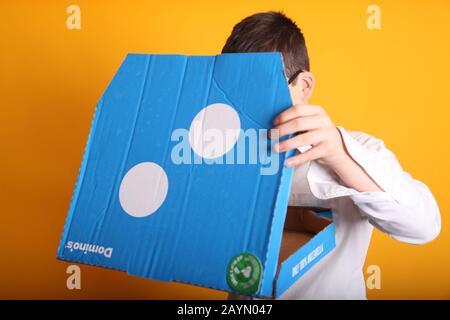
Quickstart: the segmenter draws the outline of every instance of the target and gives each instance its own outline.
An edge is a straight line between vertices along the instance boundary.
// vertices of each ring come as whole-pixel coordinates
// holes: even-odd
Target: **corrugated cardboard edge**
[[[63,260],[61,257],[64,246],[67,240],[68,235],[71,225],[73,214],[77,205],[77,201],[84,178],[85,173],[89,157],[91,150],[91,146],[94,135],[96,130],[97,124],[101,111],[103,103],[103,98],[101,98],[98,104],[97,104],[93,119],[91,123],[91,128],[88,137],[83,156],[81,165],[79,169],[75,187],[70,206],[68,214],[64,226],[60,243],[58,247],[57,258]]]
[[[68,261],[62,258],[62,252],[68,236],[71,225],[73,214],[74,213],[80,191],[83,181],[91,149],[92,142],[93,140],[102,108],[103,102],[103,96],[114,79],[114,76],[108,84],[95,108],[93,119],[92,119],[89,133],[86,145],[84,151],[81,164],[78,173],[74,190],[66,220],[64,225],[60,242],[57,251],[57,259],[66,261]],[[115,75],[125,62],[128,55],[127,54],[118,68],[115,73]]]
[[[287,211],[287,207],[290,189],[291,187],[293,172],[292,168],[283,167],[282,175],[281,176],[274,208],[271,226],[271,230],[269,234],[268,246],[266,256],[260,296],[273,297],[274,295],[274,283],[277,271],[278,258],[281,246],[282,235]],[[293,154],[286,155],[287,158]]]
[[[76,263],[88,266],[92,266],[97,268],[106,269],[123,272],[125,272],[130,275],[140,278],[157,282],[169,283],[173,282],[174,283],[178,283],[197,286],[205,288],[219,291],[227,293],[229,291],[224,291],[224,289],[219,287],[191,282],[183,280],[172,279],[166,281],[153,279],[143,275],[129,273],[126,269],[113,267],[95,263],[82,261],[75,259],[67,259],[63,257],[58,257],[59,260],[67,262]],[[248,294],[250,296],[258,297],[258,295],[254,295]]]
[[[275,298],[275,283],[277,274],[279,254],[281,247],[282,236],[287,212],[288,201],[291,188],[292,180],[294,169],[285,167],[283,162],[282,164],[283,168],[281,173],[280,182],[278,186],[276,199],[273,211],[273,216],[269,236],[265,262],[263,269],[263,276],[261,280],[261,287],[258,295],[262,297]],[[285,76],[285,67],[283,57],[281,52],[278,52],[281,63],[281,69],[286,87],[289,87]],[[285,159],[294,155],[296,151],[292,150],[285,153]],[[292,99],[290,96],[290,105],[292,105]],[[289,135],[287,139],[291,138],[294,135]]]

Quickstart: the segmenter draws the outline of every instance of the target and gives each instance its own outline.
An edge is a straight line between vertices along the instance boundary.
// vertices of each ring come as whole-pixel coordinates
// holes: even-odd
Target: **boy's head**
[[[285,72],[288,81],[292,99],[294,104],[306,103],[311,96],[314,85],[314,78],[310,71],[309,59],[304,37],[301,31],[293,21],[280,12],[272,12],[258,13],[245,18],[234,26],[233,30],[222,50],[222,53],[266,52],[279,51],[282,53]]]

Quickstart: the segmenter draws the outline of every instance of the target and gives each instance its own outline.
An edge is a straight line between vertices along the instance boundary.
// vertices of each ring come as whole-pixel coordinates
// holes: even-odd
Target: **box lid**
[[[269,53],[225,54],[214,56],[196,56],[129,54],[124,61],[98,103],[58,253],[60,259],[124,270],[133,275],[164,281],[180,281],[222,290],[268,296],[272,294],[293,169],[283,167],[286,153],[271,153],[264,129],[270,129],[275,115],[292,105],[280,53]],[[225,130],[228,138],[220,140],[216,134]]]

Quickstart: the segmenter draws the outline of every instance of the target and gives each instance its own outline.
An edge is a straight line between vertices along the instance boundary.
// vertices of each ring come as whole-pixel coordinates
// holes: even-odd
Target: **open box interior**
[[[332,220],[324,217],[319,216],[314,212],[326,211],[330,210],[326,210],[314,208],[292,207],[288,207],[283,233],[281,247],[278,262],[278,269],[282,263],[299,249],[302,247],[316,235],[332,223]]]

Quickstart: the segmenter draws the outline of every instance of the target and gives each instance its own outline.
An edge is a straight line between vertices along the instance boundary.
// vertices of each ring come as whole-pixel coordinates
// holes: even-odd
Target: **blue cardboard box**
[[[288,228],[285,224],[293,170],[283,166],[284,160],[293,153],[274,153],[266,134],[277,114],[291,105],[291,101],[280,52],[267,53],[225,54],[215,56],[196,56],[128,54],[98,103],[57,255],[58,259],[121,270],[133,275],[163,281],[175,281],[260,297],[278,297],[318,261],[334,248],[334,226],[332,222],[316,235],[307,232],[300,227]]]

